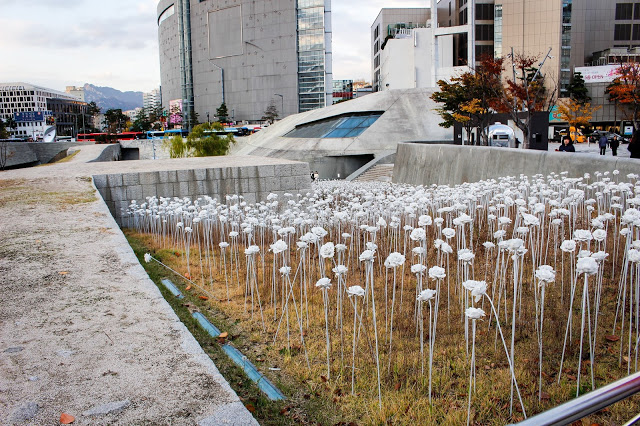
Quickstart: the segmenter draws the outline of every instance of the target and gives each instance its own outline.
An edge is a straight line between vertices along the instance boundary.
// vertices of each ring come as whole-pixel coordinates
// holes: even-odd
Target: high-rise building
[[[333,80],[333,102],[334,104],[339,102],[348,100],[353,99],[353,80]]]
[[[42,137],[47,127],[55,123],[58,135],[64,135],[75,136],[82,131],[86,113],[87,104],[76,97],[69,94],[35,85],[21,82],[13,83],[0,83],[0,119],[5,121],[10,118],[16,122],[16,128],[10,130],[13,137],[38,139]]]
[[[382,9],[371,28],[372,40],[372,73],[374,91],[389,88],[434,87],[436,81],[456,71],[452,68],[476,63],[483,54],[492,54],[496,57],[506,57],[512,53],[533,56],[545,61],[541,72],[546,75],[549,88],[558,88],[560,97],[565,96],[575,68],[587,65],[603,65],[631,58],[640,44],[640,1],[594,0],[430,0],[431,7],[427,9]],[[627,55],[620,55],[619,48],[627,49]]]
[[[270,1],[234,0],[233,4],[225,0],[160,0],[158,4],[158,26],[163,107],[169,111],[170,103],[180,100],[187,125],[195,113],[200,117],[215,116],[216,109],[225,102],[231,120],[259,121],[270,104],[276,105],[280,117],[332,104],[331,33],[331,0],[274,0]]]
[[[392,38],[397,34],[398,30],[403,30],[415,28],[425,28],[428,20],[430,19],[430,8],[383,8],[378,15],[371,27],[372,77],[372,85],[373,91],[377,91],[382,90],[381,85],[381,63],[382,51],[388,38]]]
[[[75,97],[84,102],[85,100],[85,96],[84,87],[68,86],[66,86],[65,93],[70,94],[70,95]]]
[[[150,110],[157,107],[162,105],[161,88],[151,90],[150,92],[143,93],[143,108],[146,110]]]

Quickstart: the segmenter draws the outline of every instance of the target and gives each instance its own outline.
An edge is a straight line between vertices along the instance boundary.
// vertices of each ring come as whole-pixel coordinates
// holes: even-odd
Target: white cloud
[[[159,54],[157,42],[157,0],[31,0],[27,2],[20,0],[0,0],[0,51],[4,57],[0,64],[0,81],[27,81],[60,89],[67,85],[89,83],[114,87],[121,90],[150,90],[159,85]],[[334,0],[332,4],[334,79],[371,79],[370,63],[371,59],[370,27],[382,7],[428,7],[429,0]]]

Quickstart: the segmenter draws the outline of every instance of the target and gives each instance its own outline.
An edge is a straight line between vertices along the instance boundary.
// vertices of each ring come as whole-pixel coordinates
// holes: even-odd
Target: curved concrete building
[[[331,40],[331,13],[330,0],[160,0],[157,9],[163,107],[170,112],[181,104],[186,128],[196,112],[200,122],[207,121],[207,114],[213,122],[218,107],[224,102],[228,109],[229,117],[238,121],[260,120],[269,105],[273,104],[281,117],[330,105],[332,101]]]
[[[422,142],[437,141],[441,143],[453,142],[453,130],[440,127],[442,120],[435,110],[439,105],[429,98],[435,90],[426,88],[383,91],[316,110],[290,116],[248,137],[238,138],[236,146],[232,147],[232,155],[251,155],[281,158],[309,162],[311,170],[317,170],[322,178],[344,178],[375,158],[379,158],[395,153],[399,142]]]

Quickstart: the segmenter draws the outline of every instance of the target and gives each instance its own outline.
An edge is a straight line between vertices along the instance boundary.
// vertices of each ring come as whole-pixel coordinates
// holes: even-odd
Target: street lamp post
[[[284,115],[283,106],[283,95],[281,94],[274,94],[274,96],[279,96],[281,99],[281,111],[280,111],[282,115]]]
[[[210,114],[208,110],[206,113],[207,118],[207,122],[209,125],[210,121]]]

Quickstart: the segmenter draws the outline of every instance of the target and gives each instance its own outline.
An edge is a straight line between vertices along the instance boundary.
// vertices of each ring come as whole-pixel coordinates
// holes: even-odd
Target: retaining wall
[[[81,145],[76,142],[54,142],[50,143],[34,142],[8,142],[7,149],[7,157],[6,168],[16,168],[30,166],[47,163],[54,159],[57,155],[71,147]]]
[[[247,204],[265,200],[270,193],[278,194],[281,198],[284,193],[305,194],[311,190],[310,170],[308,163],[284,161],[279,160],[286,164],[252,165],[231,167],[215,166],[205,168],[134,172],[115,174],[101,174],[93,176],[94,183],[117,222],[122,225],[123,214],[132,200],[136,200],[140,203],[150,196],[167,197],[189,197],[193,199],[208,196],[222,200],[228,195],[238,194],[243,196]]]
[[[618,170],[623,176],[630,173],[640,173],[640,160],[607,156],[605,157],[579,153],[550,152],[492,147],[447,145],[426,145],[403,143],[398,145],[393,175],[393,182],[419,185],[442,184],[452,185],[489,179],[498,177],[543,174],[567,172],[569,177],[580,177],[587,173],[601,172]],[[626,149],[625,145],[620,149]]]

